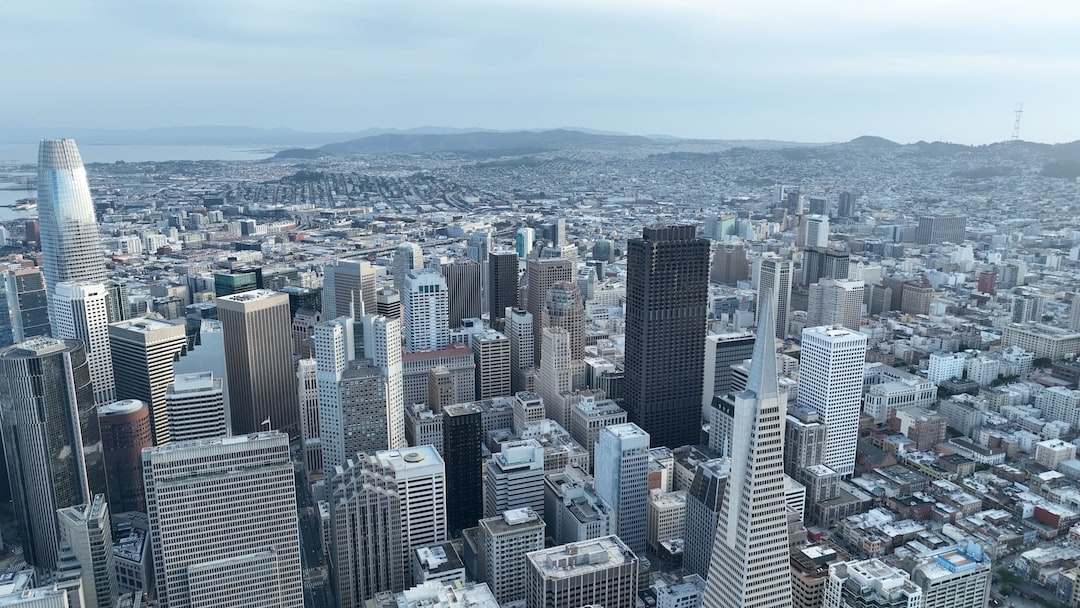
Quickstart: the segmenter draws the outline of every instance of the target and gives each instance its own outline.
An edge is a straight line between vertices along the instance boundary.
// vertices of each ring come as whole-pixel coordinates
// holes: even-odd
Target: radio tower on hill
[[[1022,101],[1017,107],[1015,111],[1015,117],[1013,130],[1012,132],[1011,141],[1019,141],[1019,137],[1021,117],[1023,112],[1023,106]]]

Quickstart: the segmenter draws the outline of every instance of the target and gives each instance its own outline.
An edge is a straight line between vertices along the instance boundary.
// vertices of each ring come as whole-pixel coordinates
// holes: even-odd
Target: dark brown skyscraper
[[[102,440],[110,510],[118,513],[132,511],[146,512],[145,503],[141,453],[143,448],[152,447],[151,427],[149,409],[144,402],[137,400],[123,400],[99,407],[98,418]]]
[[[467,258],[458,258],[449,263],[441,264],[441,271],[446,281],[449,300],[449,328],[454,329],[461,327],[463,319],[472,318],[479,318],[481,314],[481,265],[475,261]]]
[[[642,238],[630,239],[628,245],[625,359],[626,407],[629,419],[650,434],[652,445],[674,447],[698,443],[700,434],[701,398],[707,313],[710,251],[710,240],[697,237],[695,226],[658,226],[644,229]]]

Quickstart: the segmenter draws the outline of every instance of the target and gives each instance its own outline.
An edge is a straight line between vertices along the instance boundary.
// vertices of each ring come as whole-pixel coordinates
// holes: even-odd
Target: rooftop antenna
[[[1019,137],[1021,117],[1023,112],[1023,103],[1021,102],[1017,107],[1015,111],[1015,117],[1013,129],[1011,139],[1011,141],[1019,141]]]

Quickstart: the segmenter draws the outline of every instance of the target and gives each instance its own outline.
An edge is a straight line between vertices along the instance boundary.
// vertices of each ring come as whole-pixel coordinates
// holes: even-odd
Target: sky
[[[1080,140],[1080,43],[1080,1],[1055,0],[1027,3],[999,0],[830,0],[819,2],[800,0],[213,0],[43,0],[29,3],[11,0],[0,7],[0,50],[5,58],[0,95],[0,127],[141,128],[216,125],[331,131],[434,126],[504,129],[578,127],[629,133],[729,139],[771,139],[812,142],[843,141],[869,133],[902,142],[940,140],[978,145],[1010,138],[1018,104],[1024,104],[1019,136],[1030,141],[1057,142]]]

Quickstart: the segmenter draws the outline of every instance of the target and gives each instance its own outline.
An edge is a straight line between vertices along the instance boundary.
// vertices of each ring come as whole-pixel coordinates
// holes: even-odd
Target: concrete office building
[[[295,384],[296,380],[289,338],[290,320],[287,294],[265,290],[256,290],[217,298],[219,318],[222,324],[227,368],[231,429],[234,434],[242,435],[269,429],[280,430],[298,438],[300,433],[298,396]]]
[[[306,470],[309,474],[324,471],[319,420],[319,403],[317,363],[313,357],[297,361],[297,376],[298,398],[300,406],[301,439],[303,448],[303,458]]]
[[[350,260],[340,259],[323,267],[323,282],[322,311],[324,320],[354,314],[371,313],[375,311],[377,306],[376,289],[376,271],[369,262],[362,260]]]
[[[639,560],[633,551],[617,536],[608,536],[600,538],[563,545],[526,554],[526,607],[531,608],[579,608],[585,606],[633,607],[637,595]]]
[[[789,570],[789,547],[783,454],[785,402],[777,384],[774,321],[773,309],[777,300],[769,286],[760,290],[762,323],[759,327],[746,389],[725,398],[733,404],[733,425],[730,472],[721,506],[705,596],[705,606],[728,608],[766,608],[787,605],[791,602],[791,584]]]
[[[626,399],[624,406],[629,419],[649,434],[654,445],[673,447],[698,443],[700,437],[702,376],[708,301],[710,240],[696,237],[695,226],[658,226],[643,228],[642,238],[633,238],[628,241],[625,359]],[[637,544],[628,541],[631,547],[637,550]]]
[[[59,557],[60,534],[56,517],[57,509],[91,503],[91,497],[106,491],[106,478],[99,427],[87,360],[82,346],[78,341],[38,337],[0,350],[0,418],[8,479],[11,487],[13,508],[22,539],[23,556],[27,563],[43,570],[55,570]]]
[[[797,396],[799,404],[817,411],[827,428],[826,452],[823,463],[845,477],[850,477],[854,471],[867,343],[867,335],[838,326],[809,327],[803,331]]]
[[[541,342],[546,312],[547,292],[555,283],[564,282],[572,282],[574,278],[574,266],[569,260],[562,258],[541,258],[531,253],[527,260],[526,273],[527,282],[526,309],[528,314],[532,316],[532,328],[534,365],[539,366],[542,350]]]
[[[168,386],[174,381],[173,362],[187,348],[184,324],[175,324],[147,317],[141,317],[110,324],[108,330],[113,368],[124,372],[115,375],[116,394],[118,399],[136,399],[148,404],[154,445],[166,444],[170,439],[167,409],[165,397]]]
[[[572,390],[572,359],[569,332],[562,327],[542,329],[542,356],[537,381],[537,391],[542,397],[547,413],[547,417],[555,421],[565,428],[569,427],[569,408],[563,408],[564,402],[562,395]]]
[[[278,432],[265,432],[251,435],[195,440],[154,447],[143,452],[143,461],[155,572],[156,599],[164,608],[264,606],[303,607],[303,597],[294,470],[290,460],[288,435]]]
[[[545,457],[543,447],[534,438],[504,443],[500,452],[493,454],[484,469],[484,517],[494,517],[509,510],[528,507],[542,518],[544,514],[544,469]]]
[[[109,337],[108,293],[105,284],[89,282],[78,283],[60,282],[55,285],[52,297],[52,309],[55,314],[51,319],[52,334],[54,338],[76,340],[83,342],[94,388],[95,402],[100,406],[115,400],[115,387]]]
[[[624,424],[628,421],[626,412],[613,401],[608,399],[602,399],[598,400],[592,392],[585,392],[580,395],[580,400],[570,408],[570,432],[573,439],[586,449],[591,457],[598,442],[601,429],[606,427]]]
[[[957,244],[963,243],[966,238],[966,216],[960,215],[940,215],[936,216],[920,216],[915,240],[917,244],[939,244],[945,242]]]
[[[554,541],[556,545],[576,542],[608,536],[615,533],[615,514],[610,504],[597,494],[593,485],[593,478],[582,468],[569,467],[549,472],[545,477],[545,520],[547,524],[547,533]]]
[[[57,515],[62,537],[70,547],[82,570],[83,580],[83,608],[114,608],[117,597],[117,578],[113,552],[109,509],[103,494],[98,494],[87,504],[58,509]]]
[[[530,379],[535,377],[535,368],[533,325],[533,317],[529,312],[521,308],[514,308],[506,311],[504,330],[510,341],[511,381],[511,393],[535,389],[530,384]]]
[[[584,358],[585,334],[585,322],[584,301],[576,284],[571,282],[555,282],[548,290],[545,298],[543,328],[549,328],[560,327],[566,329],[570,338],[571,359],[578,360]]]
[[[646,542],[646,527],[648,492],[649,455],[650,435],[634,423],[601,428],[595,448],[594,466],[595,472],[595,486],[597,493],[612,506],[616,513],[616,534],[636,553],[644,554]]]
[[[212,372],[178,375],[167,389],[165,400],[169,419],[171,440],[176,441],[220,437],[228,434],[223,392],[221,379],[214,377]]]
[[[683,567],[687,572],[707,578],[720,514],[720,510],[730,470],[730,461],[726,459],[716,459],[699,464],[687,493],[684,538]]]
[[[479,552],[478,560],[479,578],[487,583],[495,597],[501,605],[524,601],[527,595],[526,554],[544,549],[545,523],[541,516],[528,507],[507,510],[499,515],[479,520],[478,548]]]
[[[733,373],[731,366],[740,363],[750,357],[753,349],[754,334],[748,331],[707,334],[705,341],[704,368],[704,381],[701,402],[703,411],[712,406],[715,397],[721,397],[731,392]]]
[[[511,394],[511,341],[506,335],[494,330],[486,329],[471,336],[471,347],[474,354],[476,381],[475,399],[479,400]]]
[[[449,344],[450,315],[448,290],[445,278],[437,271],[430,269],[411,270],[406,276],[405,284],[401,293],[403,308],[405,344],[406,351],[438,350],[446,348]]]
[[[406,275],[412,270],[424,268],[423,252],[421,248],[418,244],[410,242],[404,242],[397,246],[394,255],[391,270],[393,276],[394,286],[400,293],[404,288]]]
[[[482,409],[474,403],[460,403],[443,408],[442,418],[443,426],[443,440],[446,475],[447,497],[447,524],[451,534],[475,526],[483,512],[482,449],[483,433]]]
[[[824,279],[809,286],[809,299],[807,319],[807,326],[838,325],[858,332],[861,325],[864,296],[864,285],[862,280]]]
[[[755,262],[756,280],[759,296],[755,301],[756,309],[755,318],[759,328],[764,324],[761,318],[762,290],[768,288],[773,294],[777,301],[774,309],[776,317],[775,322],[775,337],[782,339],[787,338],[791,314],[791,293],[793,269],[793,263],[789,260],[785,260],[774,255],[765,255]]]
[[[829,574],[823,594],[822,608],[861,608],[865,606],[873,606],[883,608],[924,608],[922,590],[911,581],[907,573],[900,569],[888,565],[876,558],[866,560],[834,563],[829,568]]]

